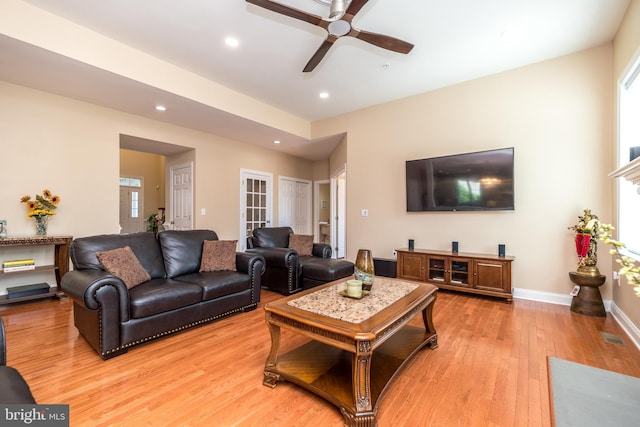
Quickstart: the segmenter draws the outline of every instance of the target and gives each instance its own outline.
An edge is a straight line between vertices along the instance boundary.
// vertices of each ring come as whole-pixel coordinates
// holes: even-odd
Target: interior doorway
[[[346,255],[346,164],[342,169],[335,173],[331,178],[331,224],[330,228],[331,232],[332,258],[344,258]]]
[[[171,169],[184,165],[190,165],[191,170],[188,181],[191,189],[181,195],[180,203],[182,207],[179,213],[181,218],[187,218],[188,224],[177,223],[180,229],[193,228],[193,172],[195,163],[195,151],[191,148],[168,143],[124,134],[120,134],[120,176],[129,177],[141,177],[142,183],[139,211],[143,231],[148,224],[146,220],[152,214],[158,213],[160,209],[166,207],[164,228],[171,228],[170,221],[175,221],[171,197],[175,196],[171,188],[175,182],[171,174]],[[122,212],[125,208],[122,197],[120,209]],[[127,228],[120,224],[121,229]],[[188,195],[188,199],[184,198]]]
[[[321,243],[331,244],[331,180],[320,180],[314,182],[314,212],[315,224],[314,229],[315,241]]]

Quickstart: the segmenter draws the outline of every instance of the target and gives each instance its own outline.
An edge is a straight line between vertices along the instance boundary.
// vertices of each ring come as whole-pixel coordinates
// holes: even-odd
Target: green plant
[[[165,220],[165,216],[164,215],[160,216],[160,215],[156,213],[151,215],[147,218],[148,225],[146,230],[151,232],[155,232],[157,233],[161,228],[161,227]]]

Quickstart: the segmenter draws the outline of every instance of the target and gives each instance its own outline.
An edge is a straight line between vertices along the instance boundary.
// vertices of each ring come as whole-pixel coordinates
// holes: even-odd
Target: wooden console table
[[[510,256],[502,257],[489,254],[463,253],[453,253],[445,250],[405,249],[397,249],[397,277],[401,279],[422,281],[430,283],[441,289],[505,298],[508,303],[512,303],[511,270],[511,265],[515,258]]]
[[[73,238],[72,236],[29,236],[27,237],[8,237],[0,238],[0,249],[8,247],[54,246],[54,257],[53,264],[37,266],[32,270],[28,270],[6,273],[0,270],[0,280],[7,275],[23,274],[46,271],[54,271],[56,280],[56,286],[51,288],[48,293],[27,296],[9,299],[7,295],[0,296],[0,305],[23,301],[50,297],[55,296],[61,296],[60,285],[62,277],[69,271],[69,246]]]

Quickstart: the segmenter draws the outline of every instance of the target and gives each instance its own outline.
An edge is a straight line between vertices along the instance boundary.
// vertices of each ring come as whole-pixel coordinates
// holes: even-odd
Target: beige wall
[[[347,189],[347,257],[353,260],[359,247],[371,248],[375,256],[390,257],[395,248],[406,247],[408,238],[415,239],[417,248],[450,250],[451,241],[459,241],[462,252],[496,253],[499,242],[506,244],[508,255],[517,257],[513,267],[513,287],[566,295],[572,288],[567,273],[576,269],[575,250],[568,227],[574,224],[584,208],[590,208],[608,222],[612,217],[609,173],[611,164],[612,124],[612,49],[610,44],[594,49],[461,84],[319,122],[314,125],[315,137],[346,131]],[[501,212],[407,213],[405,209],[405,160],[511,146],[515,147],[515,174],[516,210]],[[611,266],[607,259],[599,268],[610,278]],[[605,298],[611,298],[611,283],[603,287]],[[369,209],[369,217],[360,217],[360,209]]]
[[[636,59],[640,57],[640,1],[635,1],[631,2],[624,19],[613,44],[614,83],[617,87],[618,82],[623,76]],[[613,286],[613,301],[622,311],[636,327],[640,328],[640,299],[636,297],[631,286],[627,284],[626,278],[622,277],[620,281],[620,286]],[[615,146],[612,154],[614,159],[617,158],[617,146]],[[616,168],[615,160],[611,164],[612,169]],[[612,184],[612,193],[615,194],[615,186]],[[614,210],[616,206],[614,203]]]
[[[9,184],[0,186],[0,197],[3,201],[0,218],[8,220],[10,234],[15,235],[32,235],[34,227],[18,200],[24,194],[33,194],[47,187],[63,198],[56,216],[50,223],[49,234],[69,234],[77,237],[102,233],[118,233],[118,219],[120,160],[119,137],[123,134],[180,145],[193,150],[166,159],[166,166],[193,161],[195,186],[194,207],[196,227],[215,229],[222,238],[237,238],[239,227],[239,177],[241,168],[273,173],[275,184],[279,175],[313,179],[313,162],[303,160],[235,141],[154,121],[0,81],[0,115],[3,119],[3,125],[0,129],[0,139],[5,156],[2,168],[2,176]],[[277,186],[274,186],[274,204],[278,199]],[[199,215],[201,208],[206,208],[206,216]],[[277,205],[274,213],[277,220]]]

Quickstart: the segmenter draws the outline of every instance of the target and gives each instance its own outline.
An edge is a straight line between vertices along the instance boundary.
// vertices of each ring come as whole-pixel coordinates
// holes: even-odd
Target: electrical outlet
[[[361,212],[361,216],[366,217],[368,216],[368,209],[362,209]]]
[[[396,258],[397,256],[397,251],[395,250],[393,250],[392,255],[393,253],[393,258]]]
[[[206,215],[206,210],[205,208],[201,208],[201,215],[204,216]]]

